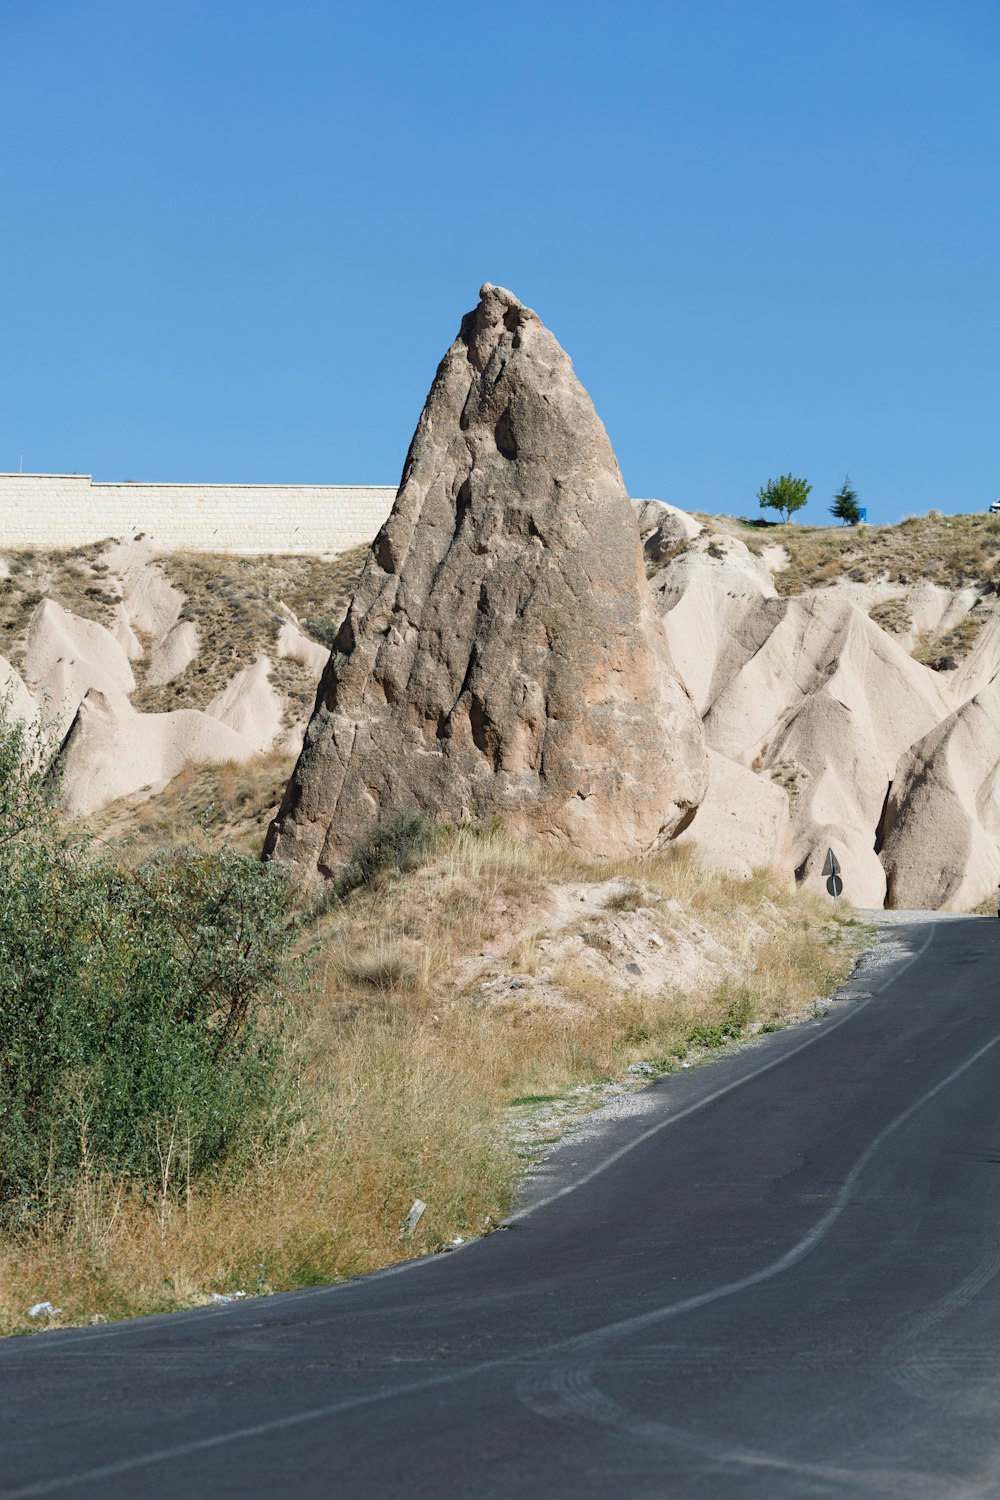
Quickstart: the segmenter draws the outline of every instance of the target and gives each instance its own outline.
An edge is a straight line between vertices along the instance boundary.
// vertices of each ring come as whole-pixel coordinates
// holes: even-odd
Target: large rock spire
[[[301,866],[306,876],[334,873],[373,824],[402,809],[419,808],[447,821],[500,819],[512,832],[596,857],[643,855],[656,849],[690,820],[707,786],[706,758],[700,721],[672,666],[664,632],[648,594],[635,519],[608,437],[565,352],[535,314],[502,288],[486,284],[437,371],[408,454],[393,511],[376,539],[323,677],[302,753],[267,841],[266,853]]]

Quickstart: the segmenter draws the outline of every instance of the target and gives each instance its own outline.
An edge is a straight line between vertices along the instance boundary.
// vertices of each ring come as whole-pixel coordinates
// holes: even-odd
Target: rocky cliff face
[[[660,602],[674,660],[703,716],[714,782],[686,838],[702,858],[734,868],[741,851],[743,864],[775,863],[761,777],[787,789],[792,833],[790,861],[797,879],[821,893],[826,852],[831,847],[840,861],[847,895],[859,905],[968,909],[993,891],[1000,873],[1000,772],[997,747],[1000,722],[1000,620],[989,598],[979,602],[984,619],[972,649],[957,669],[935,672],[909,655],[899,637],[879,627],[862,606],[866,598],[851,580],[779,598],[760,562],[733,536],[701,536],[681,546],[651,578],[652,595]],[[907,600],[908,607],[930,609],[929,585],[921,581]],[[759,774],[741,790],[733,775],[731,761]],[[938,598],[937,607],[951,610],[954,601]]]
[[[335,871],[372,824],[414,806],[448,821],[501,819],[513,832],[598,857],[650,853],[686,824],[706,791],[706,756],[699,718],[671,663],[665,632],[649,597],[634,515],[607,436],[565,353],[537,316],[507,291],[487,284],[440,365],[412,442],[394,508],[373,547],[322,681],[300,760],[268,839],[267,853],[300,866],[308,876]]]
[[[966,910],[992,894],[1000,877],[1000,676],[995,679],[909,748],[898,762],[886,806],[882,858],[888,877],[890,906]]]

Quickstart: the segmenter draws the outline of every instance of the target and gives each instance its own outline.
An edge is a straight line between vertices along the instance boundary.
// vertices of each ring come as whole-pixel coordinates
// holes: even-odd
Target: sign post
[[[836,904],[844,888],[840,872],[841,867],[832,849],[828,848],[826,859],[823,867],[822,874],[827,877],[826,884],[827,892],[833,896]]]

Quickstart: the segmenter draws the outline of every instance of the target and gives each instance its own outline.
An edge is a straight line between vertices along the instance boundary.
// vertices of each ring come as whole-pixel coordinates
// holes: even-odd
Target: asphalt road
[[[467,1497],[485,1495],[790,1500],[835,1496],[952,1500],[1000,1494],[1000,922],[972,919],[902,931],[910,956],[865,978],[820,1021],[766,1038],[757,1046],[655,1085],[642,1116],[561,1148],[510,1228],[459,1251],[346,1285],[162,1318],[9,1341],[0,1347],[0,1496],[143,1497]]]

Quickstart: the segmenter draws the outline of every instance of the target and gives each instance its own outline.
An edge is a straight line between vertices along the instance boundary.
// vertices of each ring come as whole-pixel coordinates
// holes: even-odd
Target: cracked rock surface
[[[306,878],[336,872],[372,825],[402,809],[419,808],[447,821],[500,819],[513,833],[596,857],[643,855],[656,849],[688,823],[707,787],[706,755],[700,720],[672,664],[664,629],[649,596],[633,511],[608,437],[565,352],[535,314],[504,289],[487,284],[439,367],[412,442],[393,511],[376,539],[324,675],[302,753],[267,842],[267,853],[300,866]]]

